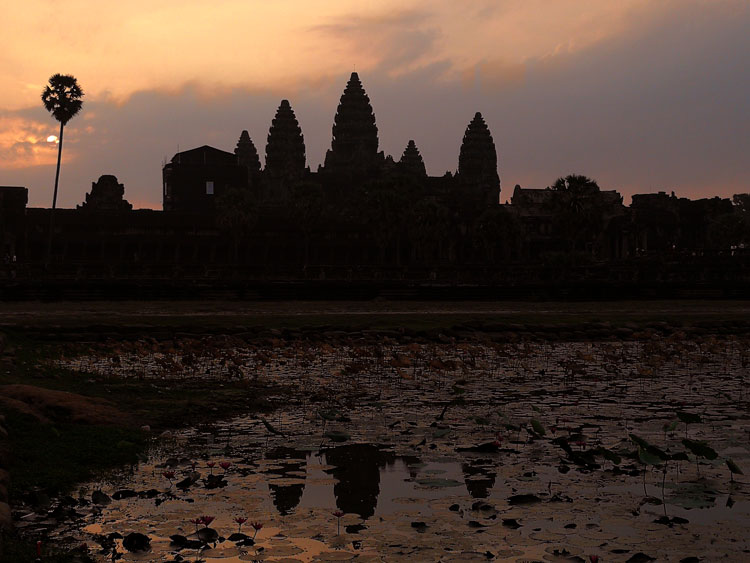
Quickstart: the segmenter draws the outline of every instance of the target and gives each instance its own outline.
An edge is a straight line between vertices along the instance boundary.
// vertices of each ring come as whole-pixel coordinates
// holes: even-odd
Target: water
[[[485,561],[489,554],[508,560],[557,560],[569,554],[620,561],[640,551],[664,561],[685,558],[744,560],[748,549],[748,485],[730,484],[724,458],[730,457],[746,470],[750,467],[748,407],[745,387],[747,348],[736,340],[697,342],[675,339],[647,342],[534,344],[351,342],[337,346],[313,342],[275,343],[273,349],[209,341],[147,352],[121,349],[114,364],[108,350],[62,361],[123,377],[205,378],[219,382],[226,377],[259,377],[288,384],[290,405],[273,413],[266,421],[285,435],[270,434],[259,417],[250,416],[182,431],[153,450],[150,459],[114,481],[86,484],[86,498],[97,488],[110,495],[119,489],[156,490],[156,497],[118,500],[100,508],[78,506],[80,517],[60,525],[47,524],[55,535],[95,544],[93,534],[140,532],[152,537],[152,551],[146,555],[125,554],[124,560],[174,560],[177,555],[194,560],[200,553],[169,546],[170,535],[196,533],[190,521],[203,514],[216,517],[211,526],[225,538],[238,529],[233,519],[240,515],[263,524],[252,547],[225,540],[201,554],[206,561],[364,559]],[[665,487],[667,517],[689,520],[668,525],[653,522],[664,514],[664,506],[643,503],[645,496],[661,497],[661,472],[649,472],[644,496],[641,463],[625,455],[633,450],[630,432],[672,452],[683,451],[682,437],[707,441],[720,454],[717,462],[700,462],[701,480],[694,462],[669,469]],[[618,471],[610,461],[597,457],[597,466],[577,465],[553,439],[567,437],[574,452],[591,452],[601,445],[624,456]],[[208,489],[201,479],[184,492],[169,484],[162,474],[171,467],[180,481],[196,468],[204,480],[210,473],[221,474],[220,461],[231,462],[222,485]],[[678,409],[701,414],[705,422],[664,432]],[[534,495],[535,503],[515,504],[509,500],[517,495]],[[42,526],[48,515],[30,515],[29,526]],[[349,437],[339,444],[325,435],[333,430]],[[544,427],[544,437],[532,432],[532,418]],[[326,422],[320,412],[336,413]]]

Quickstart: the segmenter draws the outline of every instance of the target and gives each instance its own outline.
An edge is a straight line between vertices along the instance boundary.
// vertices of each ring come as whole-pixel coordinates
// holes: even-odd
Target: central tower
[[[334,120],[331,149],[326,152],[324,167],[327,172],[349,176],[360,176],[372,171],[383,161],[383,154],[378,152],[378,132],[372,107],[357,73],[353,72],[341,97]]]

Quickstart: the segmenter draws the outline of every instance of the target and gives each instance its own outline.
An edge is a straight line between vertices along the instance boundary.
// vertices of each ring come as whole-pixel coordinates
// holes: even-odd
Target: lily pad
[[[417,484],[424,487],[440,488],[451,487],[455,487],[462,486],[462,483],[453,479],[431,478],[423,478],[415,480]]]
[[[324,436],[334,442],[344,442],[350,439],[350,434],[343,431],[329,431],[324,434]]]
[[[526,505],[538,503],[542,501],[537,495],[531,494],[520,494],[518,495],[514,495],[508,498],[508,503],[511,505]]]

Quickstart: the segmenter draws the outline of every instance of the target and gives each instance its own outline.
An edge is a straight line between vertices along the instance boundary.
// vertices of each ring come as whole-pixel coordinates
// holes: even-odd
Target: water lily
[[[599,556],[597,555],[589,555],[589,557],[590,563],[598,563],[599,559]]]
[[[231,462],[225,461],[219,463],[220,467],[226,472],[228,468],[232,465]]]
[[[254,540],[257,535],[258,531],[263,528],[263,524],[260,522],[256,521],[251,523],[251,526],[255,531],[253,538]]]
[[[234,522],[238,524],[238,533],[241,533],[241,526],[247,521],[247,517],[234,517]]]
[[[171,470],[167,470],[162,473],[163,477],[167,478],[170,484],[170,489],[172,486],[172,480],[175,476],[175,471]]]
[[[337,518],[337,535],[340,534],[340,522],[341,517],[343,517],[345,513],[341,510],[337,510],[331,513]]]
[[[201,517],[198,517],[189,521],[195,525],[196,533],[198,529],[198,526],[203,524],[203,521]]]
[[[211,475],[212,475],[212,471],[214,466],[215,466],[215,462],[211,461],[210,461],[208,462],[207,463],[208,468],[209,467]]]
[[[215,517],[213,516],[201,516],[200,519],[201,523],[206,527],[207,527],[214,521]]]

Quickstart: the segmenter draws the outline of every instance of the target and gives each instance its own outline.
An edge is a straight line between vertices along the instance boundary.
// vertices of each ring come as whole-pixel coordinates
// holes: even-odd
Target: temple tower
[[[255,185],[260,175],[261,170],[261,166],[258,153],[255,146],[250,137],[247,130],[243,130],[235,148],[234,152],[237,157],[238,164],[247,169],[247,179],[248,185]]]
[[[414,141],[410,140],[398,164],[398,168],[404,173],[418,177],[423,178],[427,176],[426,169],[421,155]]]
[[[260,172],[261,166],[258,153],[254,144],[251,139],[247,130],[243,130],[235,148],[234,152],[238,159],[239,164],[247,167],[250,174],[254,174]]]
[[[281,183],[286,187],[302,178],[306,169],[306,163],[304,137],[293,110],[288,100],[282,100],[270,127],[267,139],[265,169],[266,180],[276,183]]]
[[[500,181],[497,169],[497,155],[495,145],[491,134],[481,114],[477,112],[465,132],[460,150],[458,171],[457,178],[462,186],[471,190],[488,204],[499,204]]]
[[[372,170],[383,162],[383,154],[378,152],[378,131],[369,98],[364,89],[357,73],[353,72],[341,97],[334,120],[331,149],[326,153],[324,168],[328,172],[357,176]]]

